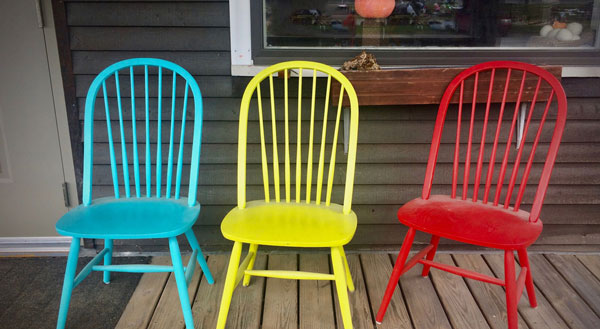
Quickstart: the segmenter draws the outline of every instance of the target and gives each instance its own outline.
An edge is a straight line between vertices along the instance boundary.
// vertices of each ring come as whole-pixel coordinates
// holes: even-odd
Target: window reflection
[[[495,47],[519,48],[524,47],[599,47],[597,33],[600,17],[600,0],[491,0],[423,0],[407,1],[397,0],[391,14],[384,18],[364,18],[356,12],[354,1],[339,0],[335,1],[303,0],[264,0],[263,10],[265,30],[265,48],[290,47]],[[376,4],[378,0],[361,0]]]

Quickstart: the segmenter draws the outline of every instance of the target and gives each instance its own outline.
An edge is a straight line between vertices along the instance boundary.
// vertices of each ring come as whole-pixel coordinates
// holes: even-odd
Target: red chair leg
[[[529,262],[528,255],[526,249],[520,249],[518,253],[521,268],[526,267],[528,270],[526,274],[526,279],[525,284],[530,303],[531,307],[535,308],[537,306],[537,302],[535,294],[535,290],[532,277],[530,264]]]
[[[381,323],[382,321],[394,291],[397,285],[403,268],[411,248],[414,239],[415,233],[415,229],[410,227],[405,237],[400,251],[388,284],[381,304],[376,317],[376,322]]]
[[[440,236],[432,236],[430,244],[434,246],[433,247],[427,254],[426,259],[430,261],[432,261],[433,260],[440,240]],[[423,268],[422,272],[422,276],[424,277],[428,276],[429,270],[430,270],[430,266],[428,265],[424,265]]]
[[[505,266],[505,279],[506,299],[507,307],[508,329],[518,329],[518,325],[517,304],[518,302],[516,294],[515,263],[514,256],[514,252],[511,250],[505,250],[504,264]]]

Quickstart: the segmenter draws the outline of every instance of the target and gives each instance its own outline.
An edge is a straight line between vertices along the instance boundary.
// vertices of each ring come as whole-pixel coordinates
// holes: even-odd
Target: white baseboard
[[[59,236],[60,237],[0,237],[0,256],[11,256],[15,255],[26,256],[49,256],[58,255],[63,256],[68,253],[72,238]]]

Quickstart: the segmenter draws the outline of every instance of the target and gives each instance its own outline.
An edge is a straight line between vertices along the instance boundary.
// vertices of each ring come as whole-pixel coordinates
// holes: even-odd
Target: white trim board
[[[573,77],[600,77],[600,67],[596,66],[563,66],[562,73],[562,78]],[[264,69],[268,67],[268,65],[231,65],[231,76],[254,76]],[[425,66],[403,66],[402,68],[408,69],[413,68],[422,68]],[[384,69],[398,68],[396,67],[389,67],[383,66],[383,70]],[[339,66],[333,66],[332,64],[332,68],[339,69]]]
[[[11,256],[15,255],[24,256],[51,256],[58,255],[63,256],[67,254],[69,250],[72,238],[59,236],[60,237],[0,237],[0,256]]]

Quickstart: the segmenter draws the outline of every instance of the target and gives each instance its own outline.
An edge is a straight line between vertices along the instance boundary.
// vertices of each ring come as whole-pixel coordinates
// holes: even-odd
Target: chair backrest
[[[341,95],[335,115],[329,160],[327,184],[325,195],[325,205],[330,206],[333,185],[339,130],[342,113],[342,101],[344,93],[349,97],[350,107],[349,138],[343,206],[343,213],[350,213],[351,207],[356,157],[359,106],[356,94],[350,82],[339,72],[327,65],[305,61],[291,61],[277,64],[263,70],[250,81],[243,95],[240,110],[238,158],[238,208],[246,208],[246,159],[248,135],[248,119],[251,102],[255,102],[258,116],[264,196],[265,202],[271,202],[266,140],[263,119],[263,95],[261,91],[261,82],[268,80],[268,96],[270,103],[273,184],[275,202],[281,202],[280,183],[280,159],[277,143],[282,131],[277,131],[276,117],[283,111],[284,125],[283,130],[284,142],[284,178],[285,202],[301,202],[321,204],[323,179],[326,159],[327,126],[329,115],[329,103],[332,80],[335,80],[341,84]],[[316,171],[315,196],[312,198],[313,170],[313,143],[318,133],[315,126],[315,111],[317,94],[324,99],[323,117],[320,138],[321,143]],[[302,165],[303,159],[302,144],[306,142],[308,136],[308,153],[306,158],[305,193],[301,192],[303,185]],[[293,155],[290,155],[290,134],[296,131],[295,176],[291,172]],[[308,124],[302,122],[303,116],[302,107],[310,103],[310,120]],[[326,83],[324,95],[316,86]],[[283,80],[277,78],[276,89],[274,85],[274,74],[278,74]],[[294,176],[295,194],[292,198],[292,180]],[[312,90],[309,95],[303,94],[303,89]],[[290,84],[297,89],[291,92]],[[296,120],[290,119],[292,115],[297,115]],[[275,103],[283,105],[276,109]],[[307,125],[309,130],[307,135],[305,130]]]
[[[547,71],[530,64],[506,61],[497,61],[479,64],[463,71],[450,82],[442,98],[435,125],[422,195],[422,199],[428,199],[431,191],[436,164],[441,141],[454,142],[451,197],[456,198],[460,172],[462,175],[462,199],[466,201],[470,188],[474,202],[492,203],[497,206],[503,201],[503,208],[518,211],[522,202],[534,159],[538,146],[543,138],[544,145],[541,149],[546,155],[536,192],[531,204],[530,221],[537,221],[540,213],[566,121],[567,105],[565,93],[559,81]],[[457,103],[456,131],[450,130],[448,138],[442,138],[443,128],[450,103]],[[469,102],[471,109],[470,117],[465,116],[469,121],[468,135],[465,141],[466,131],[461,133],[461,125],[463,118],[463,107],[467,112]],[[498,118],[490,117],[490,109],[492,101],[499,101]],[[471,174],[471,155],[478,146],[479,150],[474,166],[474,178]],[[522,128],[522,137],[516,148],[510,146]],[[460,159],[460,148],[466,141],[466,155],[464,160]],[[485,111],[482,124],[480,115],[476,115],[476,111],[482,111],[485,103]],[[506,175],[508,174],[507,188],[503,190]],[[550,130],[548,126],[553,120],[555,129]],[[513,193],[519,177],[518,192]],[[484,182],[482,178],[482,171],[487,171]],[[530,105],[526,110],[522,110],[522,104]],[[521,111],[527,111],[526,115],[519,118]],[[521,121],[521,127],[517,126],[517,121]],[[479,141],[474,140],[476,136],[480,137]],[[512,169],[507,168],[510,161]],[[513,105],[514,111],[509,113]],[[497,161],[499,166],[495,167]]]
[[[200,90],[192,75],[178,65],[161,59],[145,58],[135,58],[118,62],[106,68],[94,79],[89,89],[85,104],[84,140],[83,193],[83,205],[90,205],[92,198],[93,152],[94,120],[100,117],[94,115],[96,105],[103,106],[106,126],[113,186],[115,199],[122,197],[119,186],[124,187],[124,197],[162,197],[179,199],[184,166],[184,143],[189,141],[190,131],[186,131],[186,118],[193,119],[192,153],[189,168],[189,180],[188,203],[192,207],[196,202],[202,123],[202,99]],[[166,117],[164,123],[170,126],[163,131],[163,88],[170,93],[165,96],[165,101],[170,95],[170,122]],[[119,133],[113,142],[113,124],[111,117],[118,116]],[[115,155],[115,141],[121,143],[121,163],[119,164]],[[188,96],[191,89],[194,115],[188,115]],[[173,75],[167,81],[171,80],[172,86],[168,89],[168,81],[163,85],[163,75]],[[141,171],[145,171],[145,194],[141,187]],[[168,142],[168,149],[165,162],[163,158],[163,142]],[[128,152],[133,155],[132,163],[133,179],[131,179]],[[177,137],[179,146],[176,160],[173,153]],[[178,88],[177,79],[183,79],[185,88]],[[163,168],[166,164],[166,181],[163,186]],[[122,102],[122,89],[124,97],[129,97],[127,105]],[[120,182],[118,170],[120,164],[123,181]],[[127,82],[120,84],[120,77],[129,78]],[[97,96],[102,87],[103,100]],[[130,109],[130,119],[123,113]],[[126,133],[126,127],[131,124],[131,131]],[[137,127],[138,120],[143,121],[141,127]],[[140,144],[138,148],[138,136],[142,136]],[[156,130],[156,136],[151,136],[152,130]],[[132,192],[131,180],[136,190]],[[144,161],[144,166],[140,168],[140,161]],[[150,117],[154,110],[156,118]],[[172,194],[172,185],[176,188]],[[137,149],[145,149],[143,153]],[[154,182],[152,176],[155,169]],[[115,107],[119,111],[115,114]],[[136,112],[136,101],[138,108]]]

